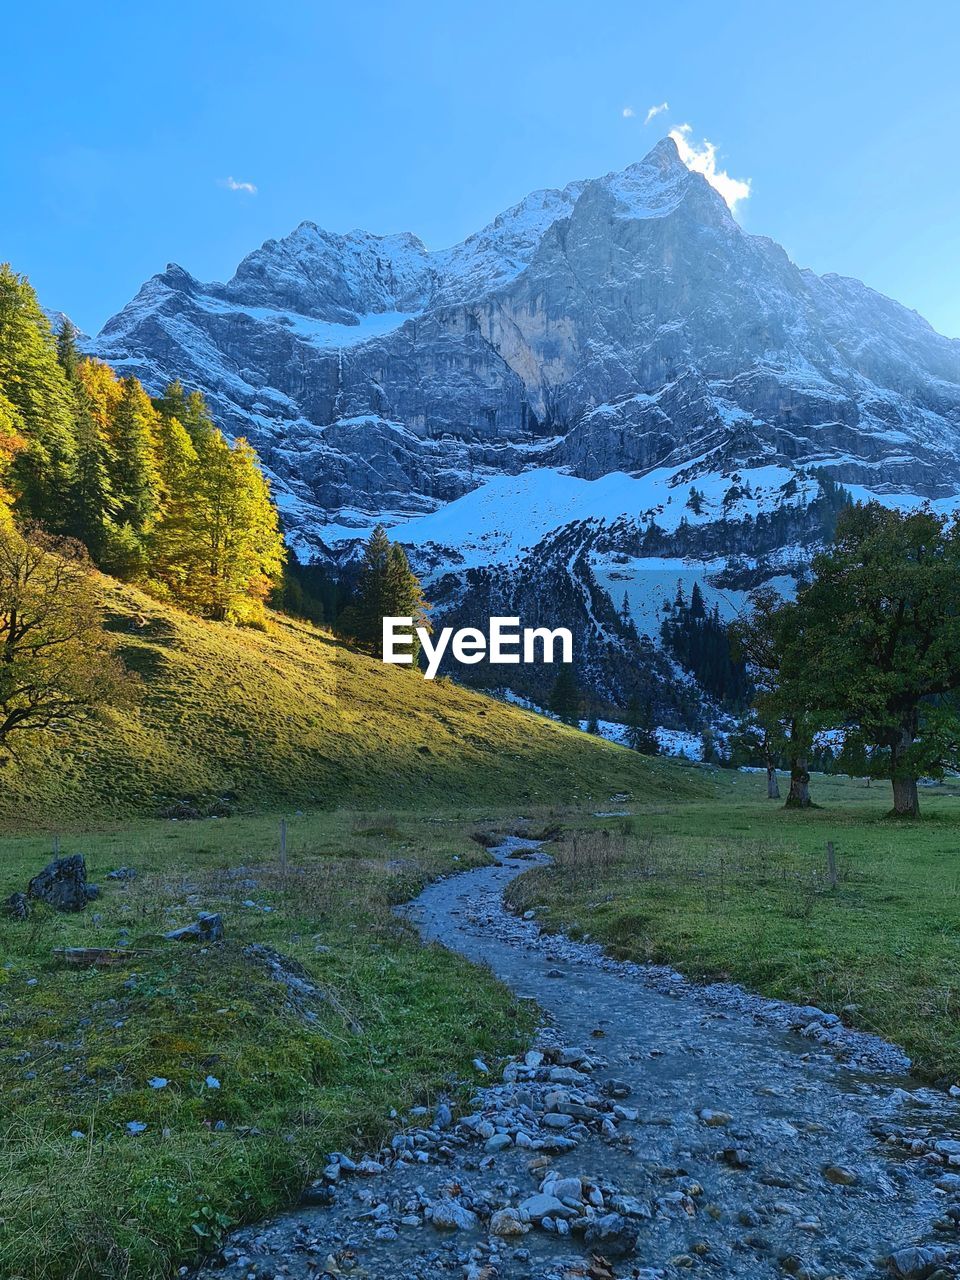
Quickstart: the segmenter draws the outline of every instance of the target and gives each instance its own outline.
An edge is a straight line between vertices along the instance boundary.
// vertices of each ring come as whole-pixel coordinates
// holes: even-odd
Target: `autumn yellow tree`
[[[38,529],[22,534],[9,525],[0,527],[0,752],[9,753],[12,736],[61,731],[103,708],[130,701],[137,685],[117,657],[113,640],[104,629],[90,562],[85,550],[76,540],[56,539]]]

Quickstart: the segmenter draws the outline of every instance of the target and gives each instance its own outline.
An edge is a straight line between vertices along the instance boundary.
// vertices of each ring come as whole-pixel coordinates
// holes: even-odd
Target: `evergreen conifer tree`
[[[384,617],[412,617],[412,628],[426,625],[427,605],[418,579],[411,569],[403,548],[398,544],[391,544],[383,525],[377,524],[366,544],[353,604],[343,612],[339,625],[342,630],[376,652],[381,650]],[[412,651],[416,660],[420,647],[414,630],[412,630]]]
[[[75,458],[70,495],[69,531],[85,545],[95,563],[101,564],[112,533],[116,504],[112,492],[107,457],[107,448],[94,407],[84,387],[77,387],[77,409],[75,421]]]
[[[550,709],[562,723],[574,726],[579,725],[579,717],[581,697],[572,664],[564,663],[560,667],[550,698]]]
[[[71,321],[65,318],[57,336],[56,347],[58,361],[68,380],[72,382],[76,375],[77,367],[80,361],[80,356],[76,342],[76,330]]]
[[[634,693],[630,698],[625,710],[626,744],[634,750],[646,755],[659,755],[659,744],[654,730],[652,706],[649,701],[643,703],[638,694]]]
[[[73,390],[57,360],[55,344],[48,322],[27,279],[16,274],[5,264],[0,264],[0,393],[15,412],[23,447],[17,450],[9,472],[10,489],[18,512],[46,523],[52,529],[63,531],[74,458],[74,418],[76,406]]]
[[[420,643],[415,627],[427,625],[426,604],[420,581],[411,569],[404,549],[397,542],[390,545],[387,568],[387,596],[391,612],[388,616],[412,618],[411,637],[411,650],[416,664],[420,651]]]
[[[159,510],[161,495],[160,473],[157,459],[159,416],[138,380],[131,377],[121,380],[122,394],[114,416],[113,429],[114,456],[113,477],[118,508],[117,523],[129,525],[135,535],[142,538],[149,530]]]

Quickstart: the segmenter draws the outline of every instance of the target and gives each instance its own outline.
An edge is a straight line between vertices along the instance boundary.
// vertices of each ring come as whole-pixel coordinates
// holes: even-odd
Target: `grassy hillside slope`
[[[363,656],[310,625],[273,614],[266,632],[201,621],[160,604],[131,588],[103,579],[109,628],[119,637],[123,660],[143,677],[143,695],[136,707],[83,727],[69,742],[31,748],[31,754],[6,770],[0,806],[4,826],[50,826],[135,814],[156,815],[183,801],[202,813],[223,809],[249,812],[294,805],[327,807],[354,804],[408,808],[447,803],[537,804],[602,799],[621,789],[636,798],[674,798],[703,789],[694,772],[651,760],[444,681],[426,682],[416,673]]]

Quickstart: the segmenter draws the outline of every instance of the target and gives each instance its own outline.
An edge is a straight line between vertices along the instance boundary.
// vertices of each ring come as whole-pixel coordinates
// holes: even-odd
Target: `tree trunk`
[[[916,818],[920,816],[917,779],[913,778],[894,777],[892,781],[894,801],[894,807],[892,813],[893,817]]]
[[[916,708],[912,708],[904,717],[897,740],[892,746],[890,760],[894,805],[891,816],[901,818],[918,818],[920,814],[917,778],[910,775],[909,768],[905,769],[903,761],[913,744],[918,732],[918,713]]]
[[[809,786],[810,777],[805,756],[791,759],[791,774],[789,791],[784,807],[802,809],[811,807],[812,802],[810,797]]]
[[[767,799],[780,799],[780,792],[777,774],[775,766],[767,765]]]

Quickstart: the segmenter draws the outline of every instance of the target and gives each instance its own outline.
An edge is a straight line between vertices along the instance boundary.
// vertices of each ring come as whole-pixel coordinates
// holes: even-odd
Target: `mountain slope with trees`
[[[383,664],[307,623],[268,612],[266,629],[215,625],[157,601],[137,589],[104,577],[99,580],[107,626],[121,660],[142,681],[138,700],[75,728],[67,742],[34,741],[5,770],[0,819],[6,827],[57,829],[58,825],[134,814],[184,816],[338,805],[408,808],[468,804],[522,805],[551,804],[559,797],[604,799],[621,790],[640,800],[701,795],[706,784],[697,772],[669,762],[650,762],[615,745],[444,680],[424,681],[417,671]]]

